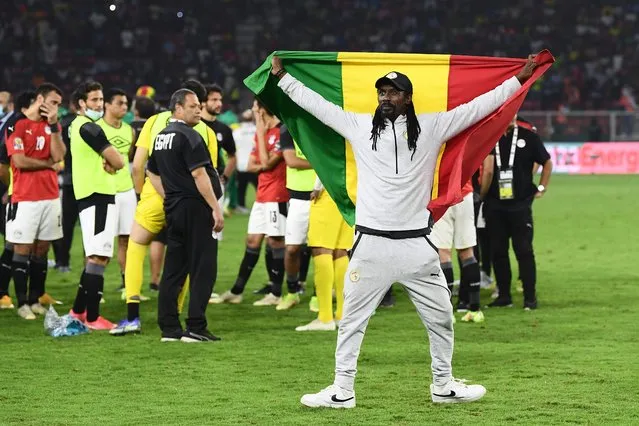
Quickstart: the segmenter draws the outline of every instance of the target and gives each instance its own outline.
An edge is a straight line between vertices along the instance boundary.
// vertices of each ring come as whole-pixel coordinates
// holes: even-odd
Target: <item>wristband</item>
[[[56,123],[52,125],[49,125],[50,129],[51,134],[60,132],[60,128],[58,124],[59,123]]]
[[[282,68],[274,75],[279,79],[281,79],[284,75],[286,72],[287,71],[283,68]]]

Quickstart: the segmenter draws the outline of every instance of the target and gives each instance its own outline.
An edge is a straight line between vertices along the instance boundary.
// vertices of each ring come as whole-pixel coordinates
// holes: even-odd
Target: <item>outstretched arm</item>
[[[347,139],[352,141],[356,133],[356,129],[358,125],[357,114],[345,111],[340,107],[328,101],[320,95],[307,87],[295,78],[286,72],[282,65],[281,58],[274,56],[272,62],[272,68],[271,73],[279,79],[278,85],[284,92],[288,96],[297,104],[309,113]]]
[[[529,55],[528,60],[523,69],[516,76],[512,77],[494,89],[477,97],[471,101],[461,105],[449,111],[437,114],[435,124],[434,133],[442,143],[448,140],[481,120],[493,112],[503,104],[520,89],[521,85],[531,77],[534,70],[537,66],[534,55]]]

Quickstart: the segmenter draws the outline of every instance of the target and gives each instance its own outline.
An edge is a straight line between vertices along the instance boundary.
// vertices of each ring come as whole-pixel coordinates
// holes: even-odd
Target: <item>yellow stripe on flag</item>
[[[344,109],[352,112],[373,114],[378,104],[375,86],[376,80],[392,71],[398,71],[408,76],[412,83],[414,91],[413,100],[417,114],[431,112],[447,111],[448,101],[448,83],[450,55],[407,54],[366,53],[352,52],[339,52],[337,61],[342,63],[342,81],[343,103]]]
[[[431,191],[431,199],[436,199],[438,196],[440,167],[443,155],[446,147],[446,143],[444,143],[440,149],[438,156],[434,173],[433,181],[433,185]]]
[[[350,143],[345,143],[346,175],[346,189],[349,197],[354,204],[356,204],[357,186],[357,173],[355,160],[353,151]]]
[[[375,84],[376,80],[392,71],[398,71],[408,76],[413,85],[413,101],[417,114],[446,111],[448,104],[448,81],[450,62],[450,55],[419,54],[403,54],[340,52],[337,59],[342,65],[342,82],[343,104],[344,110],[359,113],[373,114],[378,104]],[[349,197],[355,202],[356,186],[356,173],[354,159],[350,144],[346,146],[346,180]],[[437,198],[439,179],[439,168],[444,150],[443,146],[437,160],[432,192],[433,198]]]

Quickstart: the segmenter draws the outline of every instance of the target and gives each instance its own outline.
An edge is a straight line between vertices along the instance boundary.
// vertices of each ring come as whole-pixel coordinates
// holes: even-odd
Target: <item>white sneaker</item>
[[[453,283],[452,295],[454,296],[458,296],[459,292],[460,284],[460,280],[455,280]]]
[[[47,309],[39,303],[35,303],[30,306],[31,311],[35,314],[42,315],[46,315],[47,311]]]
[[[481,273],[480,288],[485,289],[487,289],[491,287],[493,283],[493,278],[485,272],[482,269]]]
[[[212,293],[209,299],[209,304],[213,304],[215,303],[214,301],[218,299],[220,299],[220,295],[216,293]]]
[[[303,405],[313,408],[323,407],[336,408],[354,408],[356,405],[355,393],[352,391],[347,391],[336,385],[332,385],[315,394],[309,394],[303,395],[300,401]]]
[[[27,320],[34,320],[36,319],[36,315],[32,312],[30,306],[28,305],[22,305],[17,311],[18,315],[24,319]]]
[[[305,325],[299,326],[294,329],[297,331],[332,331],[336,330],[336,325],[334,321],[331,321],[327,323],[323,322],[318,319],[316,319]]]
[[[208,303],[211,304],[220,304],[224,303],[235,304],[240,304],[243,298],[242,295],[234,295],[230,290],[225,292],[220,296],[218,296],[215,299],[212,295]]]
[[[305,325],[300,325],[299,327],[295,327],[295,331],[334,331],[337,327],[334,321],[327,322],[323,322],[318,319],[314,319],[314,320]]]
[[[453,379],[443,386],[437,386],[433,384],[430,385],[432,401],[435,403],[462,403],[475,401],[480,399],[485,395],[486,391],[485,387],[481,385],[467,385],[458,379]]]
[[[281,297],[277,297],[271,293],[269,293],[261,299],[253,303],[254,306],[277,306],[281,301]]]

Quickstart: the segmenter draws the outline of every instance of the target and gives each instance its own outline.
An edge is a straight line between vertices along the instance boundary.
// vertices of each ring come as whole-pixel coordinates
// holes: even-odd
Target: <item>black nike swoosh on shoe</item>
[[[433,393],[434,396],[441,397],[455,397],[456,395],[456,393],[455,392],[451,390],[449,395],[442,395]]]
[[[332,401],[338,403],[343,403],[351,400],[354,399],[354,396],[346,399],[340,400],[342,399],[338,399],[336,394],[333,394],[331,398]]]
[[[206,335],[200,334],[193,332],[187,332],[184,336],[185,338],[189,338],[202,342],[211,342],[216,341],[221,339],[213,335]]]

